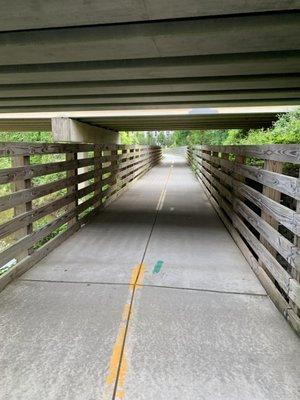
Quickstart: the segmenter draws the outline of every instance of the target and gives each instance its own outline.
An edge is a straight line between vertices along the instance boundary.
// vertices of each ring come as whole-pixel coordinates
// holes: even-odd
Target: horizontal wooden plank
[[[94,165],[94,158],[86,158],[77,160],[56,162],[44,164],[29,165],[22,167],[9,168],[0,170],[0,184],[18,181],[19,180],[31,179],[37,177],[70,170],[89,166]]]
[[[282,193],[286,194],[295,199],[298,200],[300,199],[300,179],[290,176],[285,175],[278,173],[265,170],[261,168],[246,165],[236,164],[234,170],[237,173],[253,180],[278,191]]]
[[[212,173],[225,183],[233,188],[235,183],[235,179],[233,178],[233,174],[228,174],[215,167],[211,164],[203,160],[201,164],[204,167],[210,172]]]
[[[2,169],[0,172],[0,184],[7,183],[20,180],[29,179],[36,177],[55,173],[59,172],[68,171],[73,169],[77,169],[89,166],[98,165],[101,169],[101,163],[111,162],[116,161],[122,162],[127,160],[129,158],[122,155],[114,155],[112,156],[106,156],[98,157],[97,160],[93,157],[88,158],[84,159],[80,159],[71,161],[66,161],[43,164],[38,164],[21,167]]]
[[[202,158],[209,161],[211,163],[219,166],[224,167],[235,173],[251,179],[264,185],[286,194],[298,200],[300,199],[300,179],[293,177],[269,171],[253,166],[236,163],[235,162],[217,157],[211,156],[207,154],[203,154]]]
[[[36,209],[31,210],[25,213],[19,215],[13,218],[0,226],[0,239],[7,236],[24,227],[54,212],[76,200],[75,192],[71,194],[67,195]]]
[[[231,206],[221,197],[217,190],[208,183],[208,189],[215,198],[220,207],[223,208],[233,221],[233,225],[240,233],[246,241],[263,262],[266,267],[289,297],[292,296],[295,304],[300,305],[300,284],[288,274],[274,257],[269,252],[264,246],[254,235],[235,212]],[[207,182],[206,177],[202,180]]]
[[[122,182],[122,187],[121,187],[117,184],[114,185],[105,189],[103,193],[104,195],[105,193],[105,199],[103,203],[101,208],[105,208],[106,207],[114,201],[125,191],[138,179],[139,179],[148,171],[155,165],[160,161],[161,155],[158,155],[156,159],[149,164],[146,164],[145,166],[138,170],[138,173],[134,176],[131,174],[123,179]]]
[[[110,193],[106,203],[112,201],[127,189],[128,185],[146,172],[161,159],[161,151],[159,147],[135,146],[121,146],[123,154],[101,156],[103,163],[110,163],[116,159],[118,165],[105,166],[101,165],[94,170],[70,178],[61,180],[32,188],[32,192],[25,190],[0,198],[0,209],[7,206],[1,201],[10,199],[9,209],[18,201],[27,202],[29,197],[37,198],[52,193],[65,187],[69,187],[92,178],[102,176],[106,173],[119,173],[121,178],[121,188],[117,183],[115,193],[110,192],[114,189],[109,187]],[[96,192],[94,196],[64,214],[38,231],[24,237],[1,253],[1,263],[9,259],[19,252],[31,247],[40,240],[47,236],[56,229],[91,207],[94,208],[65,231],[49,241],[20,262],[0,278],[0,288],[4,287],[13,278],[19,276],[75,232],[99,211],[93,206],[99,203],[102,193]],[[61,208],[78,198],[86,195],[105,185],[105,180],[93,183],[88,186],[36,209],[31,210],[8,221],[0,226],[0,237],[5,236],[24,226],[37,220],[48,214]],[[11,172],[10,179],[16,180],[44,175],[43,165],[34,165],[35,172],[13,170],[4,172]],[[61,168],[66,168],[65,162],[47,164],[46,173],[61,172]],[[94,159],[82,159],[75,165],[79,168],[95,164],[100,161],[99,156]],[[57,147],[42,148],[43,154],[55,154]],[[17,144],[12,155],[25,154],[23,147]],[[27,154],[38,154],[41,148],[33,146]],[[75,164],[68,163],[68,168],[73,169]],[[7,146],[5,155],[11,155]],[[87,151],[87,148],[80,147],[80,151]],[[71,153],[76,152],[73,146]],[[4,149],[0,152],[4,156]],[[86,165],[85,161],[92,164]]]
[[[0,277],[0,291],[3,290],[6,285],[14,279],[20,276],[28,270],[34,265],[67,239],[80,229],[80,223],[72,226],[62,233],[58,235],[45,244],[45,245],[38,249],[32,254],[23,259],[17,264],[12,268],[2,275]]]
[[[44,238],[79,214],[94,204],[98,199],[94,196],[72,209],[53,221],[47,224],[42,228],[36,231],[31,234],[26,236],[11,246],[0,253],[1,260],[1,264],[4,265],[9,261],[25,250],[26,250],[33,246],[35,243]]]
[[[210,184],[214,186],[225,198],[225,199],[231,203],[235,202],[234,201],[234,196],[232,192],[228,189],[222,185],[222,183],[211,174],[208,172],[203,168],[201,171],[201,175],[202,174],[206,177]]]
[[[113,163],[116,161],[118,166],[119,164],[120,168],[122,168],[140,159],[150,155],[154,156],[156,154],[161,153],[157,150],[151,150],[147,149],[147,151],[139,153],[131,153],[115,155],[104,156],[101,158],[97,157],[97,163],[99,158],[102,163]],[[104,161],[104,157],[106,157],[105,159]]]
[[[300,318],[298,317],[285,299],[266,273],[245,244],[238,232],[233,226],[229,220],[226,215],[220,207],[215,199],[213,198],[203,182],[202,182],[201,178],[199,178],[205,193],[216,211],[244,256],[262,284],[267,293],[276,306],[299,335],[300,333]]]
[[[223,208],[233,221],[233,225],[240,233],[246,241],[263,262],[271,274],[294,303],[299,306],[300,304],[300,284],[288,274],[274,257],[254,235],[248,228],[234,211],[234,209],[227,203],[222,198],[216,189],[207,182],[205,177],[203,180],[207,184],[210,191],[216,199],[219,205]]]
[[[125,163],[123,163],[113,169],[112,172],[117,172],[114,176],[115,179],[121,179],[140,167],[146,163],[150,163],[153,159],[153,155],[146,155],[143,157],[138,157],[137,159],[129,161]],[[109,180],[106,181],[104,178],[103,182],[108,183],[109,183]],[[157,157],[159,156],[158,154]]]
[[[116,198],[120,195],[120,193],[137,179],[138,179],[146,173],[152,167],[148,164],[143,167],[143,168],[139,169],[122,180],[121,184],[121,188],[117,183],[106,190],[105,197],[106,195],[107,199],[106,202]]]
[[[243,197],[244,197],[251,201],[263,211],[275,218],[279,223],[285,226],[295,234],[300,235],[300,215],[294,211],[271,199],[254,189],[242,182],[235,180],[232,175],[228,175],[216,168],[210,164],[203,160],[202,163],[204,167],[216,176],[220,178],[225,184],[229,185],[237,192]]]
[[[36,143],[14,142],[0,142],[0,156],[11,156],[22,155],[27,156],[39,154],[56,154],[65,153],[86,152],[93,151],[95,145],[91,144],[63,143]]]
[[[9,168],[0,170],[0,184],[3,184],[20,180],[30,179],[36,177],[70,170],[89,166],[94,165],[95,161],[94,157],[90,157],[90,158],[67,161],[56,162],[44,164],[34,164],[22,167]],[[117,161],[121,163],[128,161],[130,164],[130,159],[141,158],[150,154],[155,154],[158,150],[153,150],[143,149],[142,152],[134,155],[126,154],[103,156],[97,158],[97,163],[101,163]]]
[[[85,216],[79,221],[75,224],[70,227],[65,231],[59,234],[50,240],[45,244],[35,251],[30,255],[23,259],[17,264],[9,270],[4,274],[0,276],[0,291],[3,290],[6,285],[14,279],[19,277],[58,246],[70,237],[92,218],[98,210],[93,210]]]
[[[160,156],[158,155],[156,159],[151,161],[151,163],[147,162],[146,162],[141,166],[132,170],[128,173],[123,175],[122,178],[121,182],[116,182],[116,178],[111,180],[112,186],[109,187],[105,189],[102,193],[108,198],[114,195],[120,188],[120,184],[122,188],[136,179],[140,178],[143,174],[155,165],[160,160]]]
[[[299,269],[300,266],[299,261],[300,254],[298,253],[299,249],[263,219],[259,216],[240,200],[235,197],[233,204],[234,209],[252,225],[268,242],[292,267]]]
[[[113,193],[123,186],[128,182],[133,179],[134,179],[135,175],[137,172],[142,170],[143,169],[143,165],[149,166],[149,162],[144,162],[144,164],[139,166],[132,166],[129,171],[127,170],[121,174],[112,175],[112,176],[102,181],[107,185],[111,185],[108,187],[101,191],[106,196]]]
[[[298,236],[300,233],[300,215],[294,211],[271,199],[254,189],[241,182],[235,182],[235,189],[243,196],[252,202],[257,206],[264,212],[268,214],[278,221],[278,222],[286,227]]]
[[[266,211],[270,213],[269,208],[272,208],[271,214],[275,216],[287,225],[292,225],[294,231],[298,232],[299,224],[299,215],[291,210],[272,200],[241,182],[236,181],[232,176],[225,174],[217,168],[204,160],[201,160],[201,156],[192,153],[190,159],[196,170],[201,171],[201,179],[216,199],[217,203],[224,208],[226,212],[232,219],[234,227],[244,238],[267,267],[274,278],[286,292],[289,297],[295,304],[299,306],[300,300],[300,284],[286,272],[279,263],[256,237],[252,233],[237,214],[238,213],[243,217],[289,262],[291,266],[299,270],[299,249],[284,237],[240,200],[234,196],[232,192],[222,185],[223,181],[240,194],[250,198],[257,205],[262,208],[267,207]],[[223,195],[232,205],[222,198]],[[288,217],[288,223],[285,221]],[[264,206],[260,206],[263,202]]]
[[[49,183],[18,191],[8,195],[0,197],[0,212],[20,204],[25,203],[57,191],[88,180],[94,178],[94,175],[105,169],[100,168],[95,170],[94,170],[67,178],[66,178]]]
[[[130,171],[130,168],[133,167],[137,166],[145,162],[151,162],[152,158],[153,160],[155,156],[152,154],[148,154],[146,155],[138,158],[133,161],[124,163],[123,162],[120,166],[120,172],[124,171],[126,172]]]
[[[77,193],[72,193],[62,197],[58,199],[48,203],[40,207],[19,215],[0,225],[0,239],[7,236],[24,227],[52,213],[82,197],[87,195],[95,190],[96,184],[94,183],[77,191]]]
[[[195,146],[192,147],[193,149],[210,151],[214,152],[241,155],[248,157],[258,158],[264,160],[271,160],[296,164],[300,164],[300,148],[298,144],[271,144],[269,145],[239,145],[217,146],[211,146],[207,145]]]
[[[0,142],[0,156],[30,155],[41,154],[53,154],[66,153],[85,152],[97,150],[98,151],[103,150],[101,151],[124,150],[139,150],[146,149],[153,150],[160,148],[157,146],[130,145],[110,144],[97,144],[75,143],[48,143],[16,142]]]
[[[156,160],[152,158],[151,159],[146,161],[142,164],[140,165],[131,172],[130,175],[134,180],[138,178],[148,170],[152,168],[159,160],[159,156],[158,155]],[[127,174],[126,173],[125,177],[129,176]],[[124,180],[124,175],[123,178]]]

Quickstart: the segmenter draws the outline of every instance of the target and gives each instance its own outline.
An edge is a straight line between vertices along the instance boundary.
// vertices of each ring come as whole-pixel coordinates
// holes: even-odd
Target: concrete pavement
[[[299,379],[300,355],[299,340],[270,300],[214,211],[198,183],[180,155],[167,154],[164,164],[153,169],[113,204],[19,279],[8,286],[0,295],[1,342],[0,355],[0,398],[4,400],[97,400],[123,399],[128,400],[158,399],[251,400],[296,400],[299,395]]]

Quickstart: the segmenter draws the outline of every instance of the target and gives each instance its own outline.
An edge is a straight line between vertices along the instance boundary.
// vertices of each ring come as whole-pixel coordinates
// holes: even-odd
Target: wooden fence
[[[91,217],[121,194],[131,182],[140,177],[161,160],[161,149],[157,147],[116,145],[43,143],[15,143],[0,143],[0,155],[9,167],[4,169],[0,169],[0,189],[2,188],[0,200],[0,272],[0,290],[11,280],[24,272],[84,225]]]
[[[299,177],[300,145],[270,145],[250,146],[197,146],[188,148],[188,160],[196,175],[203,184],[204,189],[219,215],[252,268],[258,277],[272,300],[297,332],[300,332],[299,308],[300,304],[300,286],[299,282],[300,270],[300,181]]]

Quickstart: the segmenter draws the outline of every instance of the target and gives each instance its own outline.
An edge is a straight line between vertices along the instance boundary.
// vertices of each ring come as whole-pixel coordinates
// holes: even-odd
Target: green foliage
[[[157,145],[158,143],[156,139],[156,137],[154,133],[150,132],[146,133],[143,133],[143,137],[139,144],[144,145]]]
[[[30,132],[26,133],[12,132],[0,132],[0,142],[53,142],[52,132]],[[31,155],[30,160],[31,164],[38,164],[54,162],[65,160],[65,155],[61,154],[48,154],[46,155]],[[64,171],[59,173],[51,174],[34,178],[32,182],[34,186],[46,184],[57,180],[62,179],[67,175]],[[67,192],[63,189],[43,197],[41,197],[33,201],[33,207],[39,207],[48,202],[53,201],[62,196]],[[34,223],[34,230],[38,230],[48,223],[57,218],[63,210],[58,210],[52,214],[40,219]],[[13,218],[14,212],[12,208],[0,213],[0,224],[1,224]],[[0,184],[0,197],[2,196],[9,195],[13,190],[13,184]],[[0,241],[0,251],[13,243],[15,239],[11,234]],[[11,157],[0,157],[0,169],[11,168]],[[48,237],[44,239],[44,242],[55,236],[58,232],[55,231]],[[3,273],[4,269],[0,271]],[[40,242],[36,246],[41,244]]]
[[[175,147],[185,146],[188,142],[188,138],[192,131],[175,131],[172,136],[173,140],[172,146]]]
[[[267,144],[271,143],[278,144],[300,143],[300,110],[292,113],[288,113],[283,115],[273,124],[272,128],[266,129],[254,130],[250,130],[247,137],[239,142],[242,144]]]
[[[295,111],[281,115],[271,128],[263,129],[253,129],[248,131],[239,129],[219,130],[192,130],[174,131],[171,135],[167,135],[163,132],[159,132],[157,136],[150,132],[146,133],[136,132],[124,132],[121,136],[122,143],[131,144],[140,144],[149,145],[156,144],[165,147],[177,147],[196,144],[218,145],[255,144],[277,144],[300,143],[300,109]]]
[[[172,145],[172,139],[168,136],[163,133],[165,132],[158,132],[158,134],[154,132],[121,132],[121,142],[122,144],[133,145],[158,145],[162,147],[168,147]]]
[[[0,142],[9,142],[7,141],[16,142],[14,141],[21,142],[53,142],[53,136],[51,132],[0,132]]]
[[[187,145],[199,144],[216,145],[221,145],[224,141],[228,135],[228,131],[216,130],[208,130],[204,131],[194,130],[193,131],[189,131],[189,135],[187,137]]]
[[[34,249],[38,249],[39,248],[45,244],[50,240],[52,239],[59,234],[64,233],[62,232],[66,231],[68,225],[67,223],[65,224],[53,231],[48,235],[42,239],[35,243],[34,248]]]
[[[296,110],[296,111],[284,114],[280,116],[278,120],[274,122],[273,126],[271,128],[263,129],[253,129],[245,133],[240,130],[231,130],[227,132],[229,133],[224,143],[225,145],[230,144],[295,144],[300,143],[300,110]]]
[[[121,132],[121,143],[124,144],[128,145],[143,144],[144,136],[145,135],[141,132]]]

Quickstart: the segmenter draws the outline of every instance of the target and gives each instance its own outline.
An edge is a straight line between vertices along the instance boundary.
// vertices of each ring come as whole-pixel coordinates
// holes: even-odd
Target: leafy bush
[[[243,130],[239,129],[219,130],[191,130],[175,131],[170,135],[166,135],[162,132],[154,136],[151,132],[146,133],[138,132],[123,132],[121,135],[121,142],[127,144],[157,144],[163,146],[175,147],[198,144],[217,145],[258,144],[279,144],[300,143],[300,109],[279,116],[278,120],[274,122],[272,127],[264,129]]]

